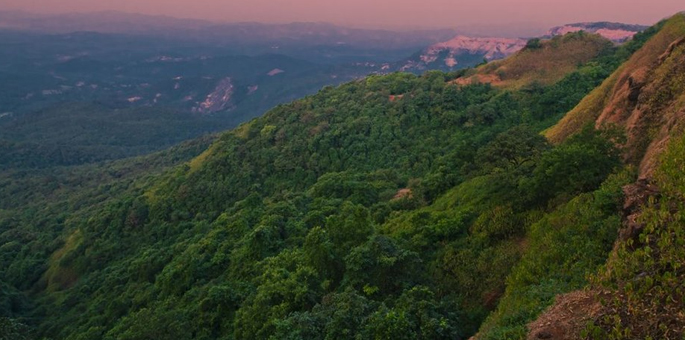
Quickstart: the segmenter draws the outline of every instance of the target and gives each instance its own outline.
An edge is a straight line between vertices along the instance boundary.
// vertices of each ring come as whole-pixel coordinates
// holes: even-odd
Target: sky
[[[663,18],[685,10],[685,1],[681,0],[0,0],[0,9],[50,13],[85,12],[109,10],[226,22],[241,22],[250,21],[274,23],[301,22],[327,22],[357,27],[420,28],[457,27],[475,25],[539,24],[548,26],[574,22],[595,21],[611,21],[641,24],[652,24]]]

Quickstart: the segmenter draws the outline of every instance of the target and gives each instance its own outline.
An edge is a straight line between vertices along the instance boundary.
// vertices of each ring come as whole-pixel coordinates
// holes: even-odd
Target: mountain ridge
[[[672,331],[678,332],[685,322],[675,311],[683,308],[682,299],[664,300],[658,291],[677,292],[680,288],[655,273],[664,272],[682,278],[682,273],[671,272],[667,267],[683,256],[674,254],[676,249],[666,243],[656,244],[662,232],[668,234],[682,229],[682,223],[674,222],[670,227],[666,221],[674,221],[675,211],[683,208],[673,195],[682,195],[683,187],[673,185],[683,175],[673,168],[682,155],[685,82],[683,38],[685,34],[685,15],[675,15],[644,32],[652,36],[624,63],[545,134],[552,143],[561,143],[582,134],[588,128],[619,132],[611,138],[621,146],[622,159],[627,164],[632,164],[633,181],[626,181],[620,189],[620,223],[615,223],[619,230],[605,264],[597,268],[589,282],[575,290],[556,296],[541,313],[518,334],[527,339],[604,339],[607,335],[634,338],[665,338]],[[508,317],[516,314],[517,303],[527,300],[521,293],[526,285],[532,289],[539,283],[517,276],[497,312],[485,323],[476,339],[493,339],[493,323],[506,324]],[[654,216],[663,204],[668,204],[673,208],[661,210],[661,219]],[[519,270],[525,272],[530,264],[522,263]],[[652,269],[648,261],[660,261]],[[665,238],[672,242],[683,242],[672,238]],[[654,248],[658,248],[653,255],[649,255]],[[659,329],[655,324],[667,325]]]
[[[585,32],[599,34],[606,38],[619,43],[624,42],[633,37],[637,33],[642,31],[648,28],[648,26],[609,22],[585,22],[581,23],[573,23],[551,28],[545,35],[552,37],[557,35],[561,35],[582,30],[587,31]]]
[[[445,71],[450,71],[461,68],[473,67],[484,61],[491,61],[505,58],[525,48],[527,43],[532,38],[516,38],[470,37],[458,35],[450,40],[432,45],[423,50],[412,58],[406,61],[399,69],[403,71],[421,72],[430,69],[439,69]],[[580,31],[597,34],[616,43],[623,43],[629,40],[637,33],[644,30],[647,26],[605,22],[589,22],[564,25],[552,28],[539,38],[549,39]]]
[[[652,77],[682,43],[679,39],[685,32],[685,15],[677,15],[663,23],[664,27],[646,47],[639,51],[616,73],[609,77],[605,82],[569,113],[555,126],[546,132],[546,136],[553,142],[558,142],[579,131],[582,125],[592,123],[599,127],[611,124],[625,127],[628,132],[628,149],[641,149],[636,146],[644,142],[647,127],[657,122],[649,122],[655,115],[643,111],[640,106],[648,107],[640,96],[648,98],[661,90],[659,86],[645,87],[649,77]],[[633,155],[626,155],[626,159],[640,166],[641,176],[647,176],[653,170],[656,152],[659,147],[666,140],[670,128],[657,134],[661,137],[643,150],[647,157],[643,159],[640,153]],[[674,106],[666,109],[670,111],[677,110]]]

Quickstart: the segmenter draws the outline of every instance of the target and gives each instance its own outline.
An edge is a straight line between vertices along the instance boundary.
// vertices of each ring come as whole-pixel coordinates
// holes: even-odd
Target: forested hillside
[[[0,170],[17,170],[44,169],[55,166],[79,165],[142,155],[169,148],[184,141],[208,134],[224,123],[220,117],[199,117],[176,110],[165,108],[141,108],[113,109],[102,105],[83,103],[81,104],[62,104],[17,117],[0,123]]]
[[[643,215],[647,224],[643,248],[614,247],[624,219],[625,186],[635,182],[640,170],[626,156],[633,140],[621,125],[597,124],[591,119],[552,144],[542,135],[611,75],[683,20],[680,16],[646,31],[620,47],[583,32],[531,44],[508,62],[455,73],[429,72],[421,76],[400,73],[354,81],[278,107],[263,116],[222,134],[206,149],[206,139],[145,158],[63,169],[66,173],[75,170],[106,181],[86,179],[80,188],[75,179],[53,188],[44,187],[43,172],[17,171],[0,183],[0,317],[0,331],[14,338],[89,339],[466,339],[476,334],[480,339],[523,339],[528,335],[528,327],[558,296],[595,284],[627,295],[636,308],[648,304],[647,291],[656,286],[660,298],[674,300],[665,312],[675,314],[664,327],[682,327],[682,304],[681,261],[682,230],[672,220],[680,221],[682,142],[673,143],[662,162],[657,184],[665,189],[662,205],[653,202]],[[607,312],[581,325],[583,334],[597,339],[616,329],[614,338],[632,337],[618,326],[651,322],[650,314],[636,320],[631,310],[612,319],[616,305],[606,304]],[[512,86],[479,82],[476,76],[490,74],[511,82]],[[644,286],[626,284],[635,273],[647,272]],[[669,79],[681,79],[681,70],[673,65]],[[681,97],[682,89],[673,84],[671,99]],[[616,255],[612,267],[605,266],[613,248]],[[653,330],[645,325],[644,335],[664,335]],[[521,74],[501,66],[516,65]],[[654,303],[650,313],[664,313]]]

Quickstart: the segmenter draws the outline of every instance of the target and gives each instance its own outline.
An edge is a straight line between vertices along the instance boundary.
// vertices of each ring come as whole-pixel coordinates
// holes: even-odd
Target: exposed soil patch
[[[599,301],[601,293],[594,291],[576,291],[566,294],[557,296],[555,304],[547,310],[535,321],[528,325],[530,331],[527,339],[532,340],[546,339],[557,340],[566,340],[579,339],[581,333],[592,319],[598,315],[602,307]]]
[[[398,190],[398,191],[393,198],[394,199],[411,198],[413,197],[413,193],[411,189],[407,188],[405,188]]]
[[[394,102],[403,98],[405,96],[403,95],[390,95],[389,97],[389,101],[392,102]]]
[[[503,82],[497,75],[491,74],[475,74],[475,75],[468,77],[459,78],[453,81],[455,84],[465,86],[463,85],[468,85],[476,83],[486,83],[494,85],[492,86],[497,86],[503,84]]]

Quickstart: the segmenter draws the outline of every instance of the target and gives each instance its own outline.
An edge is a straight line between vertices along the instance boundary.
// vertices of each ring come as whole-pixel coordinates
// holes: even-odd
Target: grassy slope
[[[621,224],[621,220],[617,213],[623,198],[621,187],[633,181],[630,171],[625,171],[610,178],[595,192],[581,195],[547,214],[532,226],[527,236],[527,245],[522,259],[513,269],[507,280],[506,291],[495,312],[491,314],[481,327],[478,339],[525,339],[529,331],[527,325],[549,306],[553,304],[557,295],[582,288],[588,284],[586,275],[599,269],[607,258]]]
[[[471,74],[456,80],[460,84],[468,84],[474,82],[484,82],[491,83],[495,86],[507,88],[519,88],[534,83],[538,83],[547,85],[555,83],[582,64],[587,62],[609,49],[612,45],[609,41],[597,35],[578,33],[557,37],[543,42],[539,48],[527,48],[509,58],[484,65],[475,70],[475,74]]]
[[[655,173],[655,185],[661,189],[660,198],[652,198],[641,210],[639,220],[646,227],[638,238],[620,242],[604,268],[594,278],[594,288],[604,290],[608,296],[602,302],[602,308],[587,331],[592,336],[597,339],[681,339],[685,334],[685,274],[683,267],[685,261],[685,204],[685,173],[682,160],[685,155],[685,135],[674,136],[666,152],[659,157],[659,165]]]

